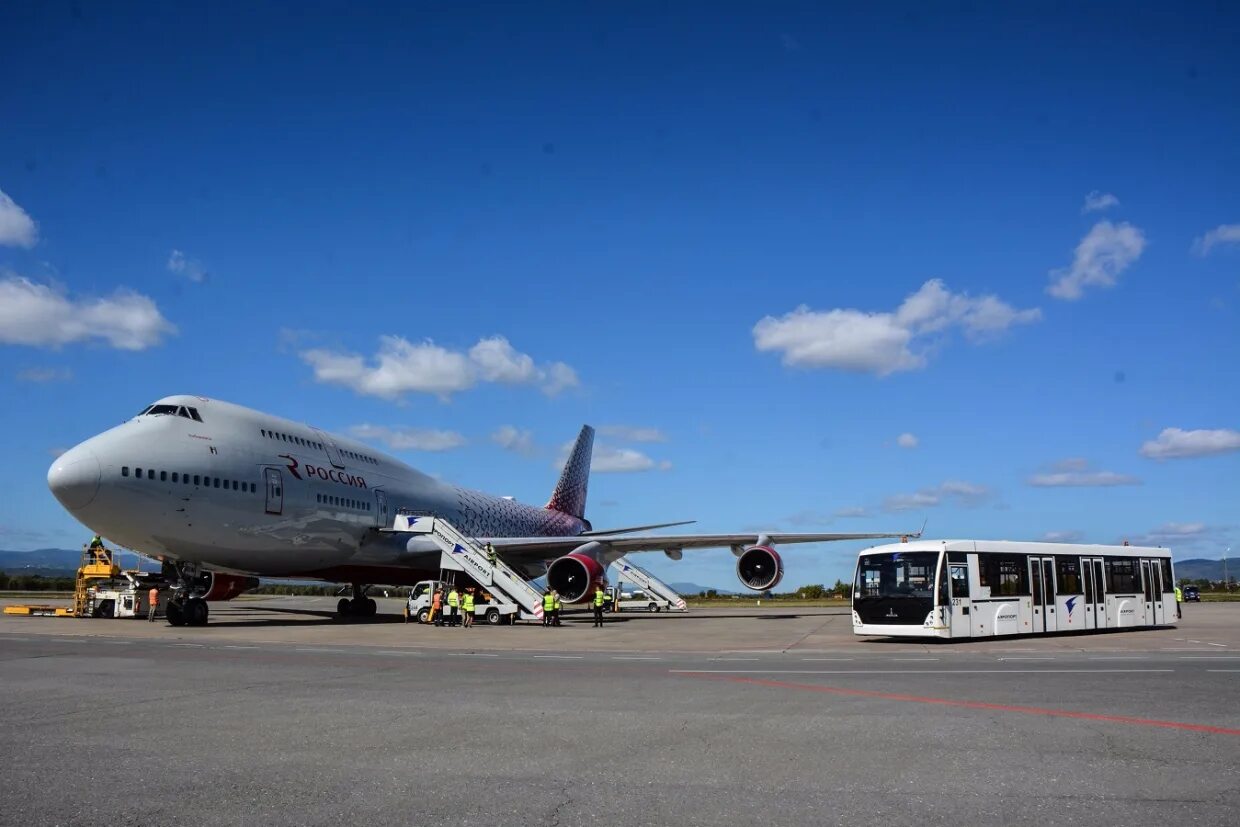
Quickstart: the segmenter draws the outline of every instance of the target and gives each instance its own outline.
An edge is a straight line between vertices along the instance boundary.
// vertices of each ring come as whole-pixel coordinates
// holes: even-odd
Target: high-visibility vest
[[[463,609],[467,612],[473,612],[475,607],[474,596],[472,593],[467,592],[463,597]]]
[[[149,603],[153,606],[157,604],[158,600],[158,588],[152,588],[149,592]]]
[[[449,592],[447,599],[449,607],[454,608],[458,607],[460,598],[458,593],[455,589]]]
[[[558,610],[562,609],[562,603],[558,597],[554,599],[554,609],[558,611]]]
[[[1182,601],[1182,592],[1180,587],[1176,585],[1175,590],[1175,598],[1177,603]]]
[[[555,599],[549,592],[543,596],[543,607],[545,611],[549,611],[555,609]]]
[[[596,590],[594,597],[594,605],[597,607],[603,607],[605,600],[605,593],[601,590]]]

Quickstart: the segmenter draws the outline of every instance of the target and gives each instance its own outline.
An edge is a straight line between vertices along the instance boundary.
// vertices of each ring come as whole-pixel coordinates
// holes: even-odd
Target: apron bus
[[[867,549],[860,553],[853,586],[852,613],[855,635],[967,638],[1088,630],[1142,628],[1174,624],[1178,621],[1170,550],[1162,548],[971,540],[906,542]]]

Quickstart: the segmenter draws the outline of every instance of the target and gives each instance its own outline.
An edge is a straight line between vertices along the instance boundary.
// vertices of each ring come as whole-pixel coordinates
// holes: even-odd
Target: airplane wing
[[[775,545],[853,540],[890,539],[919,536],[919,532],[889,533],[796,533],[773,532],[764,533],[751,532],[731,534],[696,534],[674,535],[632,534],[592,534],[564,537],[485,538],[498,550],[529,559],[551,559],[565,554],[586,543],[597,542],[623,553],[729,547],[754,545],[760,541]]]

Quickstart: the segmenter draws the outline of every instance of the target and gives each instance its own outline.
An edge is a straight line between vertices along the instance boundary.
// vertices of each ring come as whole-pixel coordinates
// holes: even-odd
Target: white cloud
[[[908,297],[894,312],[867,312],[848,308],[825,311],[814,311],[803,305],[779,318],[768,316],[758,321],[752,331],[757,351],[779,351],[786,366],[810,368],[830,368],[887,375],[895,372],[923,368],[927,362],[927,348],[933,335],[960,328],[969,340],[976,342],[991,338],[1016,325],[1032,323],[1042,318],[1040,309],[1017,310],[991,294],[976,298],[950,292],[940,279],[932,279]]]
[[[623,425],[605,425],[598,428],[599,434],[623,441],[643,443],[651,443],[666,442],[667,438],[659,429],[650,427],[638,427]]]
[[[1094,211],[1102,211],[1112,207],[1118,206],[1120,202],[1115,195],[1108,193],[1103,193],[1097,190],[1094,190],[1086,195],[1084,203],[1081,210],[1082,214]]]
[[[992,495],[991,490],[985,486],[959,481],[950,480],[930,488],[925,488],[910,494],[899,494],[886,498],[883,503],[883,510],[887,512],[900,512],[928,508],[950,503],[963,507],[978,507]]]
[[[1209,526],[1200,522],[1181,523],[1177,522],[1168,522],[1154,528],[1143,534],[1126,538],[1131,544],[1139,546],[1173,546],[1188,547],[1201,546],[1206,548],[1217,549],[1228,542],[1229,533],[1224,529]]]
[[[1240,450],[1240,431],[1228,429],[1198,430],[1184,430],[1177,428],[1165,428],[1155,440],[1145,441],[1139,452],[1146,457],[1161,460],[1165,459],[1198,457],[1222,454]]]
[[[559,362],[537,367],[530,356],[517,351],[502,337],[483,338],[466,353],[443,348],[428,340],[416,345],[399,336],[382,336],[377,354],[369,364],[363,356],[320,348],[304,351],[299,356],[314,369],[316,380],[323,383],[343,385],[360,394],[395,399],[412,392],[432,394],[446,400],[454,393],[469,389],[481,382],[521,385],[537,385],[550,396],[579,383],[576,374],[567,364]]]
[[[594,443],[591,468],[593,472],[604,473],[628,473],[655,470],[671,470],[672,462],[665,460],[656,460],[637,450],[615,447],[600,443]],[[560,454],[554,466],[557,470],[562,469],[572,449],[573,442],[568,442],[561,446]]]
[[[199,283],[206,281],[209,275],[201,261],[194,259],[188,259],[180,250],[174,249],[170,254],[167,264],[168,271],[183,276],[192,282]]]
[[[19,381],[43,384],[47,383],[72,381],[74,372],[68,368],[31,368],[19,372],[16,377]]]
[[[1075,530],[1070,530],[1066,531],[1050,531],[1045,533],[1041,538],[1041,542],[1062,543],[1080,543],[1084,538],[1083,532]]]
[[[463,446],[467,441],[463,435],[452,431],[411,428],[393,428],[368,424],[350,427],[349,433],[356,438],[380,442],[392,450],[413,450],[434,452],[450,450]]]
[[[533,439],[532,431],[519,429],[511,425],[503,425],[491,434],[491,440],[503,449],[528,456],[536,452],[536,448]]]
[[[1141,480],[1133,476],[1110,471],[1091,470],[1087,461],[1081,458],[1069,458],[1054,464],[1046,471],[1031,476],[1027,481],[1029,485],[1037,487],[1109,487],[1141,484]]]
[[[897,446],[908,449],[916,448],[919,444],[919,440],[914,434],[906,432],[899,435],[896,440]]]
[[[871,516],[871,512],[867,509],[863,507],[846,507],[835,510],[834,516],[838,518],[863,518]]]
[[[0,280],[0,343],[44,347],[56,347],[80,341],[100,340],[117,349],[140,350],[159,344],[164,336],[174,334],[177,330],[161,313],[151,298],[126,290],[117,290],[108,298],[72,299],[62,292],[19,276],[9,275]]]
[[[25,248],[32,248],[37,242],[37,226],[30,216],[5,193],[0,190],[0,246],[15,246]]]
[[[813,509],[807,509],[795,513],[784,518],[782,522],[795,526],[803,527],[808,526],[821,526],[830,524],[833,519],[832,515]]]
[[[1113,224],[1108,221],[1101,221],[1094,226],[1080,242],[1076,248],[1073,262],[1070,268],[1050,271],[1052,283],[1047,287],[1047,292],[1054,297],[1066,300],[1076,300],[1082,297],[1086,286],[1113,287],[1119,275],[1138,259],[1144,250],[1146,240],[1141,230],[1127,223]]]
[[[1215,245],[1223,244],[1240,243],[1240,223],[1230,225],[1221,225],[1203,235],[1195,240],[1192,248],[1195,253],[1201,256],[1206,256]]]

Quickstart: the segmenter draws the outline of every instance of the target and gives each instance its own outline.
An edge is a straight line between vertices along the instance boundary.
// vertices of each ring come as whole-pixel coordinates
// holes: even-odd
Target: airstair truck
[[[432,597],[436,588],[442,588],[445,596],[453,585],[444,581],[429,580],[417,583],[412,590],[408,599],[405,614],[406,621],[414,621],[425,624],[431,622],[430,611]],[[474,612],[475,618],[484,621],[490,625],[499,625],[505,623],[514,623],[520,610],[515,604],[497,602],[492,595],[484,590],[477,595]]]

